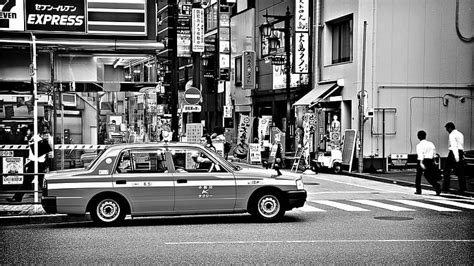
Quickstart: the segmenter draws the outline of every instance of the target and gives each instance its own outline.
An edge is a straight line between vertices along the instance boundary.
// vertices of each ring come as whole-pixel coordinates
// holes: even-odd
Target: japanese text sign
[[[192,51],[195,52],[204,52],[205,43],[204,42],[204,9],[200,8],[193,8],[192,11]]]
[[[85,32],[86,28],[84,1],[66,0],[59,1],[43,0],[26,0],[25,3],[26,25],[26,30],[53,31],[64,31]]]

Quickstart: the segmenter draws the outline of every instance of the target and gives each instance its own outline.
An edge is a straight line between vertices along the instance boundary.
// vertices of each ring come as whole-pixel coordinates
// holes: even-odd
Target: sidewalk
[[[416,170],[393,170],[386,173],[368,173],[344,172],[342,173],[351,176],[369,179],[377,181],[396,184],[400,185],[413,187],[415,193],[415,188]],[[474,178],[466,176],[466,191],[464,195],[467,196],[474,197]],[[450,185],[450,193],[454,194],[458,194],[459,186],[457,176],[452,175]],[[421,184],[423,190],[434,190],[424,177],[422,177]],[[443,181],[438,182],[441,186]]]
[[[27,194],[21,204],[10,204],[6,201],[7,195],[3,195],[0,199],[0,226],[25,224],[46,223],[71,222],[76,221],[86,221],[90,219],[89,216],[77,216],[77,217],[60,214],[56,214],[52,215],[45,212],[40,204],[34,204],[32,196]],[[361,174],[353,172],[343,172],[343,174],[359,178],[363,178],[383,182],[413,187],[413,191],[415,191],[415,170],[407,170],[405,171],[391,171],[387,173],[363,173]],[[467,178],[467,189],[465,196],[474,197],[474,178]],[[457,194],[458,186],[457,178],[454,175],[451,180],[451,194]],[[422,190],[434,190],[424,177],[422,179]],[[283,172],[289,172],[289,169],[282,169]],[[317,178],[317,173],[313,175]],[[259,166],[252,165],[252,167],[257,167]]]

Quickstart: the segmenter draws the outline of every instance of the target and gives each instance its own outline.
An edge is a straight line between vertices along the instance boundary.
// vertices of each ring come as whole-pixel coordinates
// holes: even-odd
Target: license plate
[[[23,176],[4,176],[3,179],[3,185],[15,185],[22,184],[23,182]]]

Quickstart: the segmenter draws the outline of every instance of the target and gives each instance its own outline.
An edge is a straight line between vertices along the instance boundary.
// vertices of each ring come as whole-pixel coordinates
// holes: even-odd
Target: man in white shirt
[[[444,171],[443,192],[448,192],[450,187],[450,181],[451,169],[453,169],[455,174],[458,176],[459,187],[459,191],[461,194],[465,192],[466,188],[466,182],[464,174],[464,138],[463,134],[459,131],[455,129],[454,123],[449,122],[444,126],[449,134],[449,151],[446,164]]]
[[[417,136],[420,141],[416,147],[418,162],[415,185],[416,189],[415,194],[421,194],[421,177],[423,173],[426,179],[433,187],[436,192],[436,195],[439,195],[441,191],[441,187],[438,183],[438,173],[436,164],[434,162],[434,157],[436,153],[435,145],[431,142],[426,140],[426,132],[422,130],[417,132]]]

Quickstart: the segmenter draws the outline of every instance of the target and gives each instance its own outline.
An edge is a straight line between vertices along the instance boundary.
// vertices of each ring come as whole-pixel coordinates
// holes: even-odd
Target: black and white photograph
[[[163,265],[242,265],[471,265],[474,255],[474,0],[40,0],[0,0],[0,245],[0,265],[62,265],[66,264]]]

